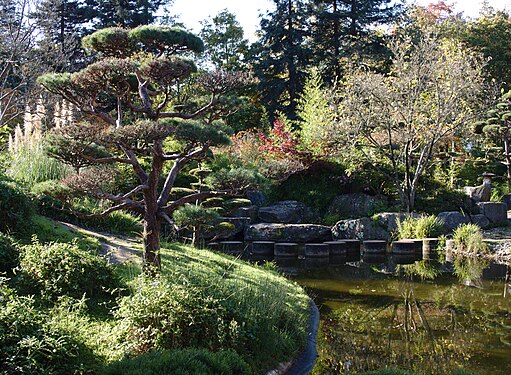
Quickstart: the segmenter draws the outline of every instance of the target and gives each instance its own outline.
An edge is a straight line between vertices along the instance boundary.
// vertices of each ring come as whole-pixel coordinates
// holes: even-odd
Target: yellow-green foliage
[[[486,253],[488,250],[487,245],[484,243],[482,233],[481,235],[480,227],[474,224],[462,224],[454,231],[453,235],[453,239],[455,242],[456,251],[475,255],[477,254]]]
[[[420,239],[425,238],[436,237],[440,234],[442,227],[442,221],[438,219],[435,215],[431,215],[427,216],[422,216],[418,218],[407,217],[405,220],[397,222],[397,235],[398,239]]]

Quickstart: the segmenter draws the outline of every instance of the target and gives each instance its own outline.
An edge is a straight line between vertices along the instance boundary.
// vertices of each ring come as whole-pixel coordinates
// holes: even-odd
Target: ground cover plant
[[[154,373],[175,369],[176,373],[265,373],[279,362],[289,360],[304,346],[309,316],[309,299],[301,287],[269,269],[250,265],[240,260],[184,245],[164,243],[162,254],[164,265],[158,277],[148,277],[137,264],[109,266],[96,250],[85,245],[93,240],[82,240],[79,247],[74,233],[59,227],[60,237],[71,242],[40,243],[37,239],[27,245],[20,245],[20,262],[15,274],[1,281],[0,316],[0,359],[8,365],[8,372],[45,373],[59,374],[88,371],[100,373],[140,373],[140,368],[147,368]],[[6,235],[1,244],[16,246],[15,240]]]

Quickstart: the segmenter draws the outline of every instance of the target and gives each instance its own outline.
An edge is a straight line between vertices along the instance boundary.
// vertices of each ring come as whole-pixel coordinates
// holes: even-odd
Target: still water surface
[[[296,278],[315,298],[321,314],[321,325],[318,340],[319,357],[313,374],[338,374],[362,372],[386,367],[406,369],[421,374],[449,374],[461,368],[477,374],[511,375],[511,296],[504,297],[504,282],[500,280],[477,280],[476,287],[463,285],[453,275],[443,275],[432,281],[423,281],[413,276],[385,275],[375,271],[371,266],[354,267],[346,265],[332,269],[308,272]]]

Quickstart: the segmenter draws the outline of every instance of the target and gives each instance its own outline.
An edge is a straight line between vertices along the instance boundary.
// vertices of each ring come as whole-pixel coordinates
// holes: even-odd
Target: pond
[[[511,373],[511,296],[504,294],[505,280],[487,280],[483,278],[465,279],[463,284],[451,273],[443,271],[434,280],[424,281],[414,274],[420,273],[424,265],[419,262],[414,265],[400,267],[392,274],[385,274],[379,265],[359,263],[302,273],[295,278],[314,298],[321,312],[321,323],[318,344],[319,357],[313,374],[336,374],[353,373],[380,369],[385,367],[405,369],[420,374],[449,374],[455,370],[462,369],[479,374],[497,374],[507,375]],[[477,268],[476,260],[469,265],[476,271],[464,269],[463,278],[472,271],[476,276],[480,276],[483,267]],[[506,270],[505,266],[494,266],[491,270],[502,274],[502,267]],[[483,275],[492,276],[487,269]],[[415,272],[409,272],[412,266]]]

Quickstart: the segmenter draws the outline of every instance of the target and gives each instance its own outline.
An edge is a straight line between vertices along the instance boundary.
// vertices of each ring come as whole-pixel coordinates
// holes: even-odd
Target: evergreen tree
[[[200,35],[205,43],[205,56],[217,69],[238,70],[242,68],[245,63],[244,58],[248,49],[248,40],[244,38],[244,32],[235,15],[227,10],[224,10],[210,20],[206,20],[201,22],[203,28]]]
[[[173,0],[91,0],[95,2],[96,15],[95,28],[98,29],[115,26],[120,26],[130,28],[142,25],[147,25],[155,22],[156,18],[156,13],[161,6],[172,4]]]
[[[262,96],[262,101],[266,106],[271,116],[275,116],[277,111],[283,112],[291,119],[295,117],[296,107],[296,102],[302,89],[310,54],[304,42],[307,35],[308,19],[305,2],[301,0],[274,0],[276,9],[261,20],[261,37],[254,47],[253,52],[255,56],[254,69],[260,81],[260,88]]]
[[[373,53],[379,48],[378,41],[368,37],[371,35],[371,27],[381,24],[387,24],[395,20],[402,8],[401,3],[390,0],[312,0],[310,12],[314,15],[312,45],[316,63],[322,66],[322,70],[325,71],[325,77],[331,80],[333,76],[339,77],[341,73],[341,58],[362,50],[369,46]]]
[[[173,195],[172,189],[181,170],[194,161],[204,159],[212,146],[225,144],[229,142],[224,126],[217,121],[225,115],[222,109],[229,96],[247,82],[246,74],[218,72],[195,77],[195,86],[187,90],[209,99],[203,103],[195,97],[188,97],[185,102],[178,87],[195,73],[196,67],[193,61],[178,55],[183,52],[203,52],[203,43],[198,37],[182,29],[147,25],[128,30],[119,28],[102,29],[82,39],[84,46],[95,51],[99,59],[76,73],[51,73],[39,77],[39,83],[50,92],[59,96],[76,106],[85,121],[55,129],[50,133],[48,141],[51,153],[71,165],[110,165],[112,168],[89,168],[66,180],[68,187],[110,202],[111,206],[98,216],[102,216],[118,210],[126,210],[140,214],[144,220],[144,260],[147,265],[160,266],[160,233],[163,220],[173,224],[170,218],[179,207],[211,197],[232,194],[250,187],[253,174],[224,171],[213,177],[208,185],[218,190],[197,192],[184,196]],[[113,186],[114,166],[128,166],[140,184],[127,192],[117,192]]]
[[[79,0],[41,0],[37,5],[35,11],[31,14],[42,38],[38,41],[39,51],[39,56],[47,66],[59,71],[71,68],[80,60],[83,55],[79,42],[80,38],[88,32],[87,25],[95,15],[90,3]]]

